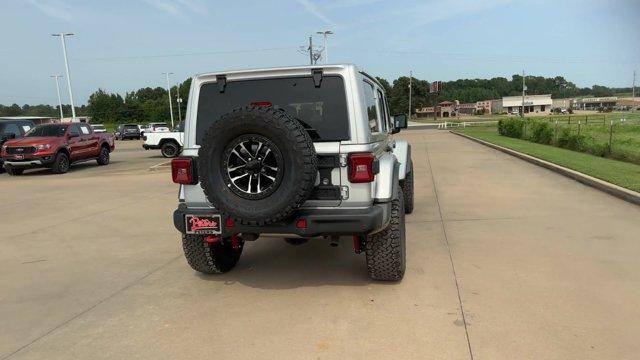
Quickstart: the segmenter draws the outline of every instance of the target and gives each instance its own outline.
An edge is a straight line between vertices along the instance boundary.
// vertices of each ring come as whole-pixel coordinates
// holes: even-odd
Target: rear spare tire
[[[210,203],[223,213],[244,224],[255,225],[269,224],[285,218],[306,201],[314,187],[317,171],[317,159],[313,142],[304,128],[297,120],[288,116],[283,110],[263,107],[243,107],[226,114],[215,120],[205,133],[200,144],[198,163],[200,183]]]

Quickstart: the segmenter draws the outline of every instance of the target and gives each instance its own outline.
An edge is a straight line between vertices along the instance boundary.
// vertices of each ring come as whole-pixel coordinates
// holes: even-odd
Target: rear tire
[[[409,168],[404,180],[401,182],[401,186],[404,196],[404,200],[405,214],[412,214],[414,207],[414,183],[413,164],[411,160],[409,163]]]
[[[6,170],[9,175],[15,176],[23,174],[24,170],[24,169],[15,168],[11,167],[7,167]]]
[[[164,143],[163,143],[161,147],[161,153],[163,157],[168,158],[172,158],[178,156],[179,152],[180,152],[179,145],[176,143],[172,141],[168,141]]]
[[[109,149],[105,146],[101,147],[101,148],[99,157],[96,159],[97,163],[101,166],[108,165],[110,161],[110,154]]]
[[[56,174],[61,174],[66,173],[69,169],[70,161],[69,163],[69,158],[66,153],[62,152],[60,152],[56,155],[54,163],[52,167],[52,172]]]
[[[234,268],[239,260],[243,248],[244,242],[240,239],[238,249],[234,249],[230,241],[222,241],[220,240],[213,244],[206,243],[205,236],[197,235],[182,235],[183,250],[188,263],[195,270],[201,273],[208,274],[221,274],[229,271]]]
[[[366,260],[369,277],[375,280],[390,281],[398,281],[402,279],[404,275],[406,267],[406,243],[405,222],[404,197],[400,189],[396,197],[393,201],[392,199],[391,210],[391,218],[387,228],[377,233],[367,237],[365,248],[366,252]]]

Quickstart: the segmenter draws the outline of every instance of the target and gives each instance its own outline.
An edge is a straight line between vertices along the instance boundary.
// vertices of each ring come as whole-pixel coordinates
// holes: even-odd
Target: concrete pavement
[[[145,170],[163,161],[157,153],[138,150],[139,142],[119,143],[111,166],[98,168],[91,163],[60,177],[41,173],[15,178],[0,174],[3,195],[0,216],[0,359],[97,359],[130,358],[173,359],[177,358],[254,359],[289,358],[299,359],[416,358],[454,359],[573,358],[635,358],[640,351],[640,241],[640,208],[533,165],[446,132],[416,130],[401,134],[412,142],[416,184],[416,210],[407,218],[408,270],[401,284],[374,283],[366,278],[363,256],[354,255],[346,242],[334,249],[322,240],[295,247],[268,238],[247,245],[238,267],[227,275],[208,277],[195,274],[183,260],[178,235],[171,223],[171,212],[176,206],[176,189],[166,171]]]

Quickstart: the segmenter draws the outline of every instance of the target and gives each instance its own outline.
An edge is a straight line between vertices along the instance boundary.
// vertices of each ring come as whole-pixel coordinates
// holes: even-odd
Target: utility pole
[[[312,36],[309,36],[309,49],[308,47],[310,60],[310,65],[313,65],[314,63],[313,49],[313,45]]]
[[[333,33],[333,32],[329,30],[324,30],[326,31],[318,31],[317,34],[319,34],[323,35],[323,39],[324,59],[324,63],[327,64],[328,62],[328,50],[327,39],[328,35],[334,34]]]
[[[521,113],[521,117],[524,118],[525,94],[526,89],[525,78],[525,73],[523,69],[522,78],[522,102]]]
[[[63,51],[65,65],[67,82],[70,100],[72,113],[72,122],[76,122],[76,115],[74,102],[72,89],[70,73],[67,54],[65,37],[75,35],[72,33],[60,33],[58,34],[50,34],[53,36],[60,37]]]
[[[412,72],[410,69],[409,84],[409,119],[411,119],[412,109]]]
[[[174,120],[172,106],[171,90],[170,88],[169,75],[171,75],[174,73],[170,72],[163,72],[166,76],[167,89],[168,93],[169,103],[170,112],[171,124],[172,130],[174,126]]]
[[[58,102],[59,104],[60,118],[61,122],[63,118],[63,112],[61,98],[59,86],[59,78],[63,77],[60,75],[51,75],[50,77],[55,79],[57,94]]]
[[[635,106],[636,108],[635,101],[635,90],[636,76],[636,72],[634,69],[633,77],[632,94],[632,112],[635,112]]]

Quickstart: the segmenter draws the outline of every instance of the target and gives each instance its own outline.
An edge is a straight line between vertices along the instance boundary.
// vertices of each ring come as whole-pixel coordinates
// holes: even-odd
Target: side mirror
[[[16,134],[14,133],[7,133],[9,134],[5,134],[4,136],[7,140],[11,139],[15,139],[16,138]]]
[[[404,114],[393,115],[394,124],[394,128],[392,132],[393,133],[397,133],[402,129],[406,129],[408,125],[407,120],[407,116]]]

